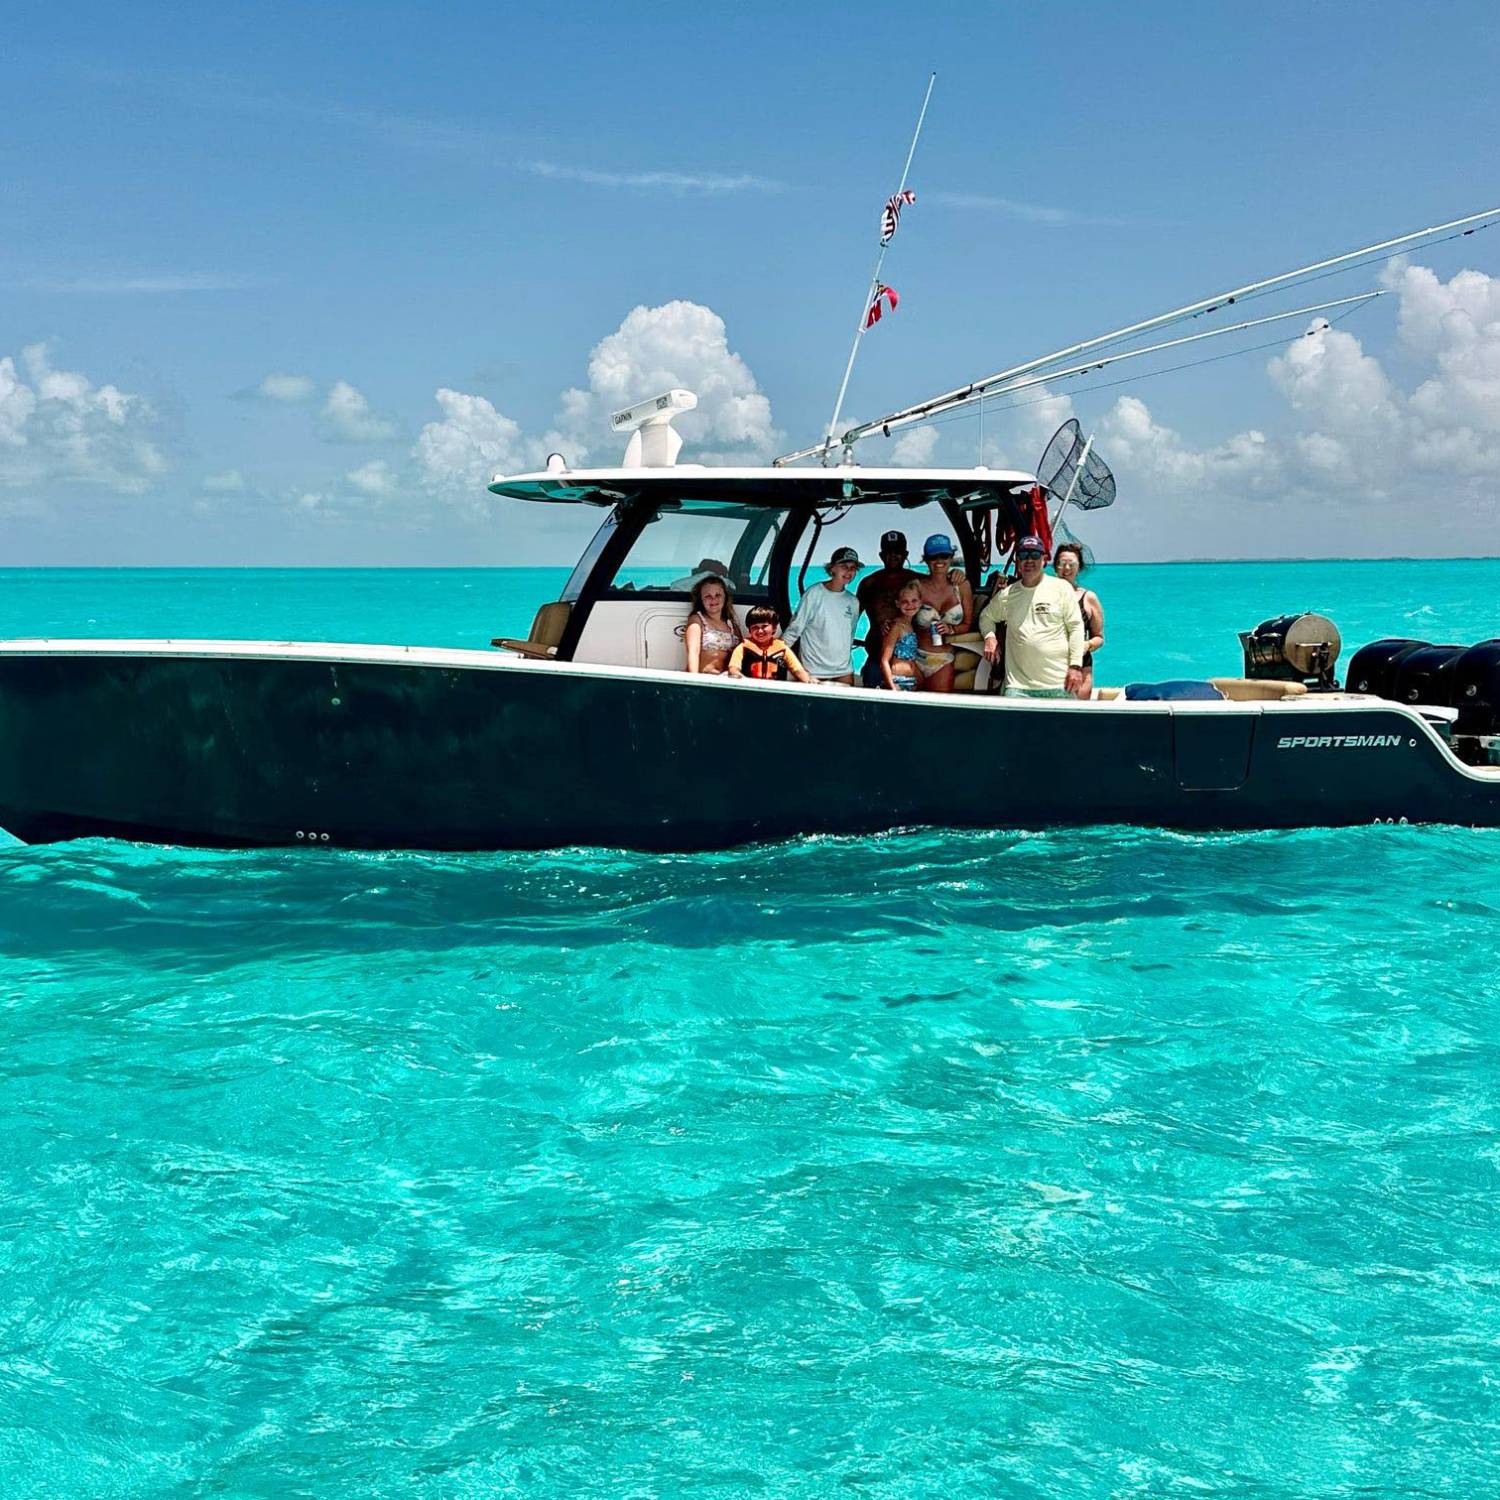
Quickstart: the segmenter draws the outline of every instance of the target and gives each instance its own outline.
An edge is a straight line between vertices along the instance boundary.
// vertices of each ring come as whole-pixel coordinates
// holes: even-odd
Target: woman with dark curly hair
[[[1093,688],[1093,653],[1104,645],[1104,613],[1097,595],[1076,582],[1084,566],[1083,551],[1080,543],[1064,542],[1056,548],[1053,565],[1056,576],[1073,587],[1077,593],[1085,631],[1085,652],[1082,664],[1082,681],[1075,694],[1082,699],[1090,698]]]

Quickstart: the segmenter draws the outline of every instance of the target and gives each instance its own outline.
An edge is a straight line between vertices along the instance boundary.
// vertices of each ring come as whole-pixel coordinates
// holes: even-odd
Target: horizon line
[[[0,563],[0,574],[36,571],[122,572],[227,572],[408,571],[487,572],[553,569],[572,571],[577,561],[497,564],[381,563],[342,564],[338,563],[144,563],[122,564],[80,563]],[[1266,564],[1361,563],[1490,561],[1500,563],[1500,554],[1475,554],[1344,556],[1305,555],[1281,557],[1193,557],[1095,562],[1089,570],[1101,567],[1137,567],[1211,565],[1249,566]]]

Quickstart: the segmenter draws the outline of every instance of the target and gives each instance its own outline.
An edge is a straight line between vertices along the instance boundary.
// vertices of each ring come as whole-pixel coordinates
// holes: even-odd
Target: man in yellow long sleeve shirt
[[[1023,537],[1018,548],[1019,580],[995,595],[980,615],[979,628],[984,637],[984,654],[991,663],[998,659],[998,626],[1006,625],[1005,672],[1005,696],[1060,699],[1074,695],[1082,681],[1081,665],[1087,640],[1075,589],[1061,580],[1044,574],[1045,551],[1039,537]]]

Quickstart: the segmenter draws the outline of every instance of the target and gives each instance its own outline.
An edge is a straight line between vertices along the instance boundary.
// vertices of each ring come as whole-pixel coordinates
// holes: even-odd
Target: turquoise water
[[[483,647],[496,635],[525,635],[537,606],[560,593],[568,568],[424,570],[0,570],[0,636],[151,636],[322,640]],[[1242,665],[1237,633],[1278,614],[1312,609],[1328,614],[1342,627],[1348,657],[1357,645],[1388,634],[1440,641],[1471,641],[1500,633],[1500,559],[1479,560],[1125,565],[1100,565],[1086,576],[1107,610],[1108,644],[1097,660],[1099,681],[1236,673]]]
[[[0,849],[0,1266],[0,1495],[781,1496],[1476,1496],[1500,1488],[1500,1217],[1500,831],[1370,828],[1208,838],[1109,829],[1063,835],[896,833],[665,859],[594,850],[518,856],[201,853],[112,844]],[[0,574],[0,633],[242,634],[469,644],[525,625],[545,575],[457,574]],[[1097,569],[1120,675],[1235,667],[1234,630],[1291,607],[1327,608],[1355,641],[1391,630],[1442,639],[1495,634],[1500,563]]]

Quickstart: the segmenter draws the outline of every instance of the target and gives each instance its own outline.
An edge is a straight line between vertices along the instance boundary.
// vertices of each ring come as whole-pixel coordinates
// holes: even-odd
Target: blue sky
[[[486,454],[526,461],[553,438],[608,463],[611,381],[658,373],[710,383],[697,446],[745,458],[814,440],[826,420],[873,250],[873,222],[894,183],[929,69],[940,75],[911,182],[918,192],[885,267],[903,303],[867,340],[845,411],[865,417],[1218,287],[1498,203],[1500,9],[1489,6],[881,6],[606,7],[18,5],[8,11],[0,169],[7,229],[0,250],[0,500],[0,560],[12,563],[486,563],[572,560],[575,523],[490,502],[470,479]],[[1103,557],[1410,552],[1411,506],[1435,503],[1434,550],[1500,552],[1500,228],[1388,271],[1390,296],[1338,328],[1341,342],[1318,367],[1268,366],[1276,350],[1071,398],[1121,475],[1121,502],[1087,534]],[[990,458],[1029,463],[1060,404],[992,420]],[[975,463],[977,429],[953,423],[896,455]],[[1378,281],[1369,272],[1318,287],[1343,296]]]

